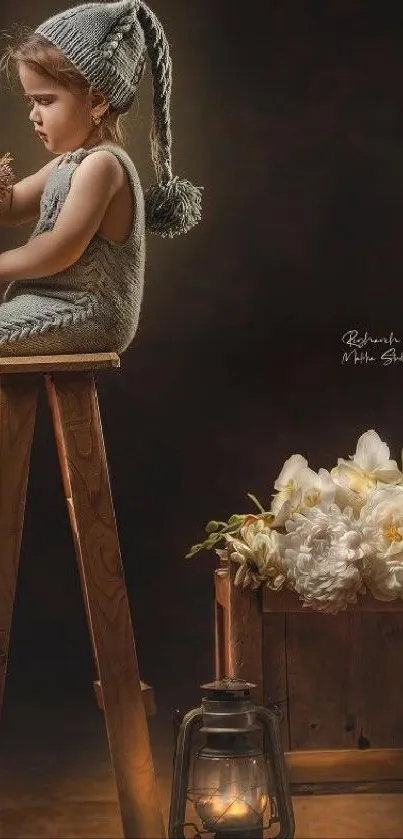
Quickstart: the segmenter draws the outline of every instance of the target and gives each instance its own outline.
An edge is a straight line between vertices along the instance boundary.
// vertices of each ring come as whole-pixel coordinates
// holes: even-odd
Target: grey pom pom
[[[187,232],[198,223],[201,217],[201,191],[204,187],[195,187],[188,181],[174,177],[164,185],[154,185],[145,192],[145,203],[146,225],[147,229],[164,237],[171,237]]]

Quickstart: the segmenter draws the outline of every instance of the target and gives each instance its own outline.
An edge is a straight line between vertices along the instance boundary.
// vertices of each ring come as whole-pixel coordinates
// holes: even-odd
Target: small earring
[[[95,125],[99,125],[101,121],[101,117],[93,117],[93,122]]]

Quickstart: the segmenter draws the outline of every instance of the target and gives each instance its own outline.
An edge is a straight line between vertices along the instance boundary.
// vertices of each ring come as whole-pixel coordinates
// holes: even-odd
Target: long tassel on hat
[[[204,187],[195,187],[190,181],[172,176],[170,113],[169,109],[172,83],[172,64],[169,53],[169,46],[163,28],[153,12],[144,2],[140,0],[138,18],[143,30],[152,68],[153,86],[153,115],[150,136],[152,157],[157,176],[157,184],[151,186],[145,193],[146,226],[152,232],[171,237],[188,231],[199,222],[201,215],[201,192]]]

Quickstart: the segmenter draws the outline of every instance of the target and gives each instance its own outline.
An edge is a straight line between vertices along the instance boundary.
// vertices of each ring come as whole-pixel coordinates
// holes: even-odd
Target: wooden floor
[[[89,693],[85,698],[76,698],[56,707],[43,700],[39,702],[28,696],[16,698],[6,704],[1,737],[0,774],[1,839],[92,839],[117,839],[122,836],[115,787],[110,766],[104,734],[103,717]],[[403,795],[303,796],[294,799],[298,839],[396,839],[403,839]],[[172,739],[169,709],[161,710],[150,722],[150,730],[161,798],[165,819],[168,814],[171,777]]]

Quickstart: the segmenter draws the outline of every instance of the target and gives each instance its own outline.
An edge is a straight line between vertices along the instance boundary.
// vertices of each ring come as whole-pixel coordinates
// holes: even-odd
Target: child
[[[0,356],[35,355],[114,351],[122,354],[136,333],[142,297],[145,256],[145,228],[166,237],[187,231],[201,219],[201,192],[188,181],[172,177],[170,116],[171,66],[168,43],[160,22],[143,0],[121,0],[80,4],[50,18],[15,46],[9,47],[2,62],[5,67],[13,60],[31,109],[29,117],[38,136],[50,152],[57,157],[33,175],[12,186],[0,201],[0,224],[11,227],[40,217],[26,245],[0,254],[0,288],[9,285],[0,308]],[[153,116],[151,132],[151,150],[158,183],[143,194],[135,166],[121,145],[119,115],[129,111],[144,71],[147,53],[150,60],[153,79]]]

